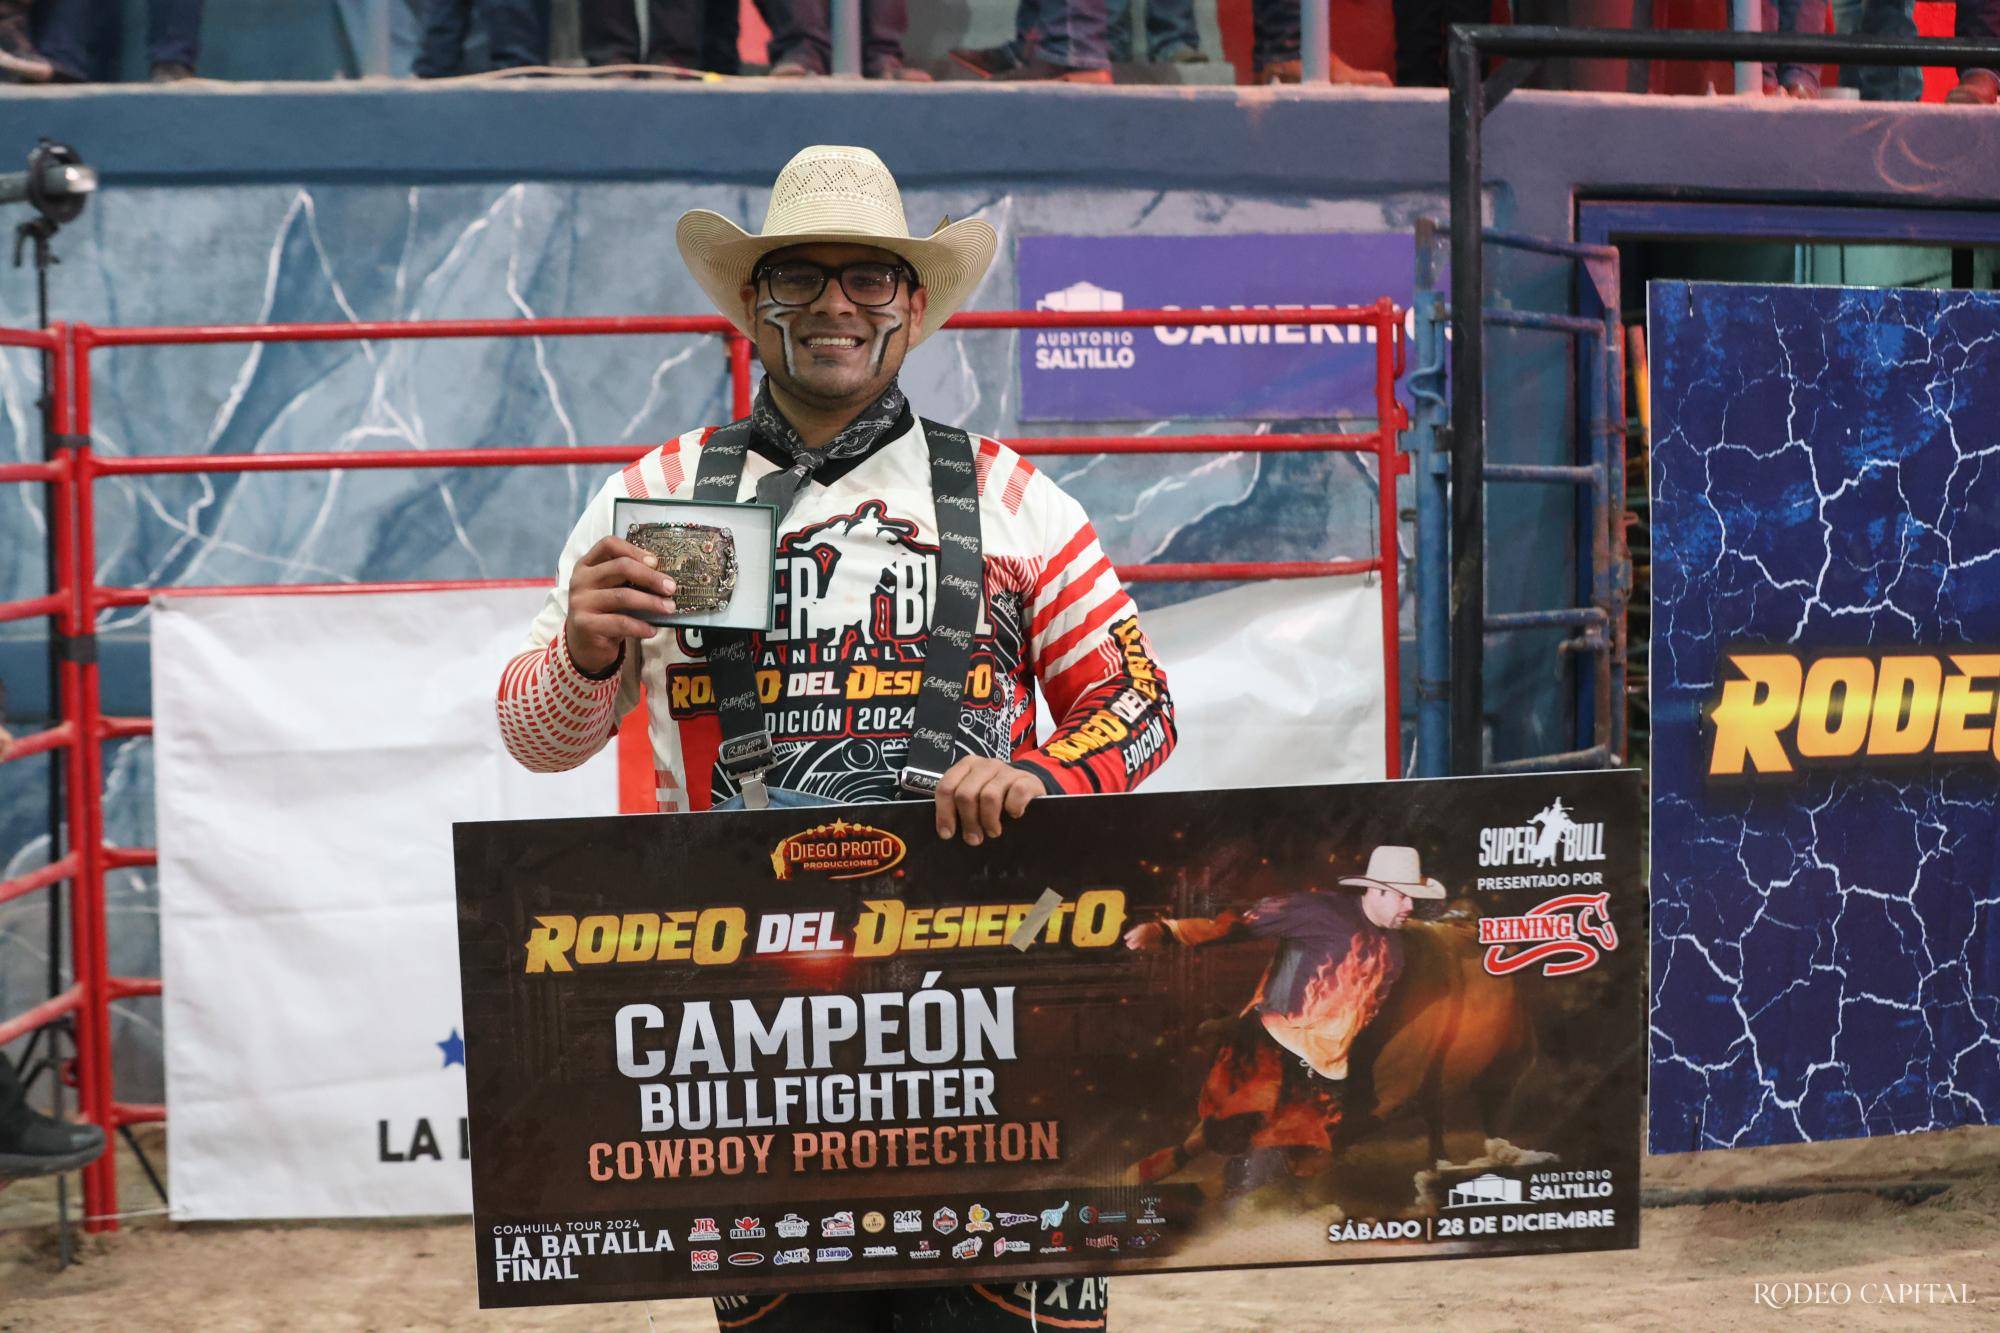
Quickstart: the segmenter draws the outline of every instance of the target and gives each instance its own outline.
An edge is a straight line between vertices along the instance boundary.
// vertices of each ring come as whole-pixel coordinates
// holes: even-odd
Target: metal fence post
[[[861,0],[833,0],[831,8],[831,74],[841,77],[859,78],[863,76],[861,21]]]
[[[1762,6],[1759,0],[1731,0],[1731,29],[1737,32],[1752,33],[1761,32]],[[1733,63],[1735,93],[1742,95],[1763,95],[1763,74],[1762,63],[1757,61],[1739,60]]]
[[[1302,84],[1323,84],[1330,83],[1331,71],[1330,38],[1330,0],[1304,0],[1301,11],[1301,34]]]
[[[1409,377],[1411,407],[1408,440],[1416,502],[1416,686],[1417,740],[1411,773],[1423,777],[1443,776],[1450,771],[1450,725],[1449,508],[1448,485],[1451,463],[1443,438],[1449,415],[1445,397],[1446,305],[1439,287],[1439,228],[1435,219],[1421,216],[1416,222],[1416,282],[1414,296],[1414,367]]]
[[[1450,93],[1452,398],[1451,471],[1451,773],[1476,775],[1483,766],[1483,646],[1484,624],[1483,236],[1481,135],[1484,101],[1479,48],[1464,27],[1452,27],[1448,41]]]

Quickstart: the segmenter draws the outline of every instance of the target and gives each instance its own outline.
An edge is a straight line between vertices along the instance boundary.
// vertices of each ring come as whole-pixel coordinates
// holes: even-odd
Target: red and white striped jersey
[[[912,424],[850,469],[802,488],[778,535],[775,628],[752,635],[751,648],[777,759],[768,784],[844,802],[895,799],[931,620],[938,536],[922,425]],[[1131,603],[1081,506],[1023,458],[995,440],[974,436],[987,593],[962,707],[958,752],[1010,759],[1040,776],[1052,793],[1129,790],[1162,762],[1175,741],[1171,700]],[[700,449],[711,428],[680,436],[610,478],[594,497],[565,544],[553,587],[522,652],[502,672],[498,701],[500,725],[510,752],[531,770],[554,771],[580,765],[610,738],[618,718],[645,699],[661,810],[703,809],[735,792],[716,760],[721,733],[699,628],[662,629],[602,682],[588,679],[569,660],[562,630],[573,563],[613,530],[613,505],[619,498],[691,498]],[[752,450],[747,456],[740,498],[747,499],[775,463]],[[1057,722],[1047,742],[1034,745],[1037,683]]]

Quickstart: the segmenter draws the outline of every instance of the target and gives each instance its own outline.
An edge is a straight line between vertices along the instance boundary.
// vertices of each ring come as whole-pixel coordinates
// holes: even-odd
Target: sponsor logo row
[[[907,1251],[894,1244],[863,1245],[858,1254],[853,1246],[798,1246],[776,1251],[735,1251],[727,1255],[726,1262],[733,1267],[754,1267],[768,1262],[775,1266],[843,1263],[855,1260],[907,1259],[913,1261],[941,1259],[947,1251],[927,1238],[917,1240]],[[1161,1237],[1158,1231],[1148,1230],[1129,1236],[1107,1233],[1084,1236],[1080,1247],[1071,1245],[1063,1232],[1052,1232],[1042,1244],[1000,1236],[991,1241],[991,1255],[997,1259],[1013,1254],[1067,1255],[1082,1249],[1118,1253],[1124,1250],[1144,1250],[1157,1244]],[[986,1251],[986,1236],[968,1236],[951,1245],[948,1253],[956,1260],[976,1260]],[[724,1260],[718,1249],[697,1249],[689,1251],[690,1270],[697,1272],[718,1272]]]
[[[1087,1204],[1075,1208],[1075,1224],[1088,1227],[1133,1223],[1145,1229],[1128,1235],[1106,1232],[1074,1237],[1064,1230],[1072,1209],[1070,1200],[1035,1212],[994,1211],[977,1202],[970,1205],[962,1217],[951,1207],[881,1211],[839,1210],[819,1217],[817,1225],[793,1211],[767,1225],[761,1216],[740,1216],[725,1227],[709,1216],[694,1219],[688,1231],[689,1243],[762,1240],[773,1234],[780,1240],[825,1240],[932,1232],[940,1236],[966,1233],[948,1248],[953,1260],[973,1260],[989,1252],[997,1259],[1012,1254],[1061,1255],[1092,1250],[1113,1253],[1151,1248],[1161,1240],[1156,1227],[1164,1224],[1157,1197],[1147,1196],[1137,1211],[1106,1210]],[[733,1267],[782,1266],[893,1259],[915,1261],[942,1259],[948,1251],[925,1234],[906,1248],[892,1242],[839,1245],[801,1244],[772,1251],[740,1249],[724,1256],[719,1248],[696,1248],[687,1252],[692,1272],[718,1272],[725,1263]],[[993,1233],[1032,1228],[1036,1233],[1031,1240]]]

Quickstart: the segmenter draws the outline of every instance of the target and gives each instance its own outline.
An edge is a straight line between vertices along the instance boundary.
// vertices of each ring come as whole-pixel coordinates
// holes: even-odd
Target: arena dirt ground
[[[1409,1329],[1480,1330],[1672,1329],[1679,1333],[1771,1328],[2000,1329],[2000,1127],[1876,1140],[1652,1159],[1646,1181],[1652,1198],[1639,1251],[1570,1256],[1121,1278],[1114,1289],[1111,1328],[1166,1333],[1226,1330]],[[471,1227],[464,1220],[386,1224],[174,1224],[159,1216],[134,1217],[118,1235],[81,1238],[76,1263],[58,1272],[50,1183],[29,1181],[0,1193],[0,1330],[549,1329],[712,1330],[705,1305],[683,1302],[481,1313],[475,1308]],[[1758,1284],[1818,1284],[1834,1300],[1847,1283],[1848,1303],[1773,1310],[1756,1302]],[[1937,1284],[1932,1304],[1862,1304],[1869,1284]],[[120,1186],[126,1206],[142,1207],[152,1196],[127,1153]],[[1755,1190],[1757,1201],[1714,1196]]]

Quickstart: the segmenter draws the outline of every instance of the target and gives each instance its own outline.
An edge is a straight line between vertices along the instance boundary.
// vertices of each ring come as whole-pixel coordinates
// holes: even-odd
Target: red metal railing
[[[0,345],[43,350],[51,364],[52,429],[66,444],[54,462],[0,464],[0,481],[48,486],[55,592],[0,605],[0,621],[51,616],[63,641],[88,642],[101,612],[165,596],[305,595],[545,586],[547,579],[425,581],[212,587],[103,587],[96,585],[95,483],[102,478],[146,475],[621,464],[643,457],[654,445],[523,447],[266,455],[100,456],[91,448],[93,353],[118,347],[494,337],[701,335],[724,339],[734,416],[748,415],[752,390],[750,342],[719,317],[675,317],[99,328],[83,324],[56,325],[46,332],[0,329]],[[1364,307],[1244,311],[962,312],[946,326],[956,330],[1241,325],[1346,325],[1374,332],[1377,429],[1368,432],[1279,435],[1227,434],[1016,438],[1008,443],[1026,455],[1341,452],[1374,455],[1378,472],[1378,530],[1374,557],[1325,561],[1139,565],[1119,569],[1126,581],[1231,581],[1373,573],[1380,579],[1384,669],[1386,772],[1400,774],[1397,508],[1395,479],[1409,467],[1395,443],[1407,420],[1393,390],[1404,367],[1403,314],[1387,297]],[[84,1118],[107,1129],[165,1118],[163,1106],[119,1102],[113,1094],[108,1005],[119,1000],[160,994],[160,980],[110,975],[104,917],[104,879],[110,871],[157,864],[155,849],[112,847],[104,835],[102,744],[152,733],[151,719],[104,716],[95,653],[71,652],[58,665],[59,724],[20,739],[6,762],[61,750],[69,764],[64,796],[68,851],[41,869],[0,884],[0,904],[66,880],[70,885],[73,984],[43,1003],[0,1024],[0,1045],[68,1015],[75,1022],[77,1096]],[[118,1228],[113,1153],[84,1170],[84,1224],[92,1232]]]

